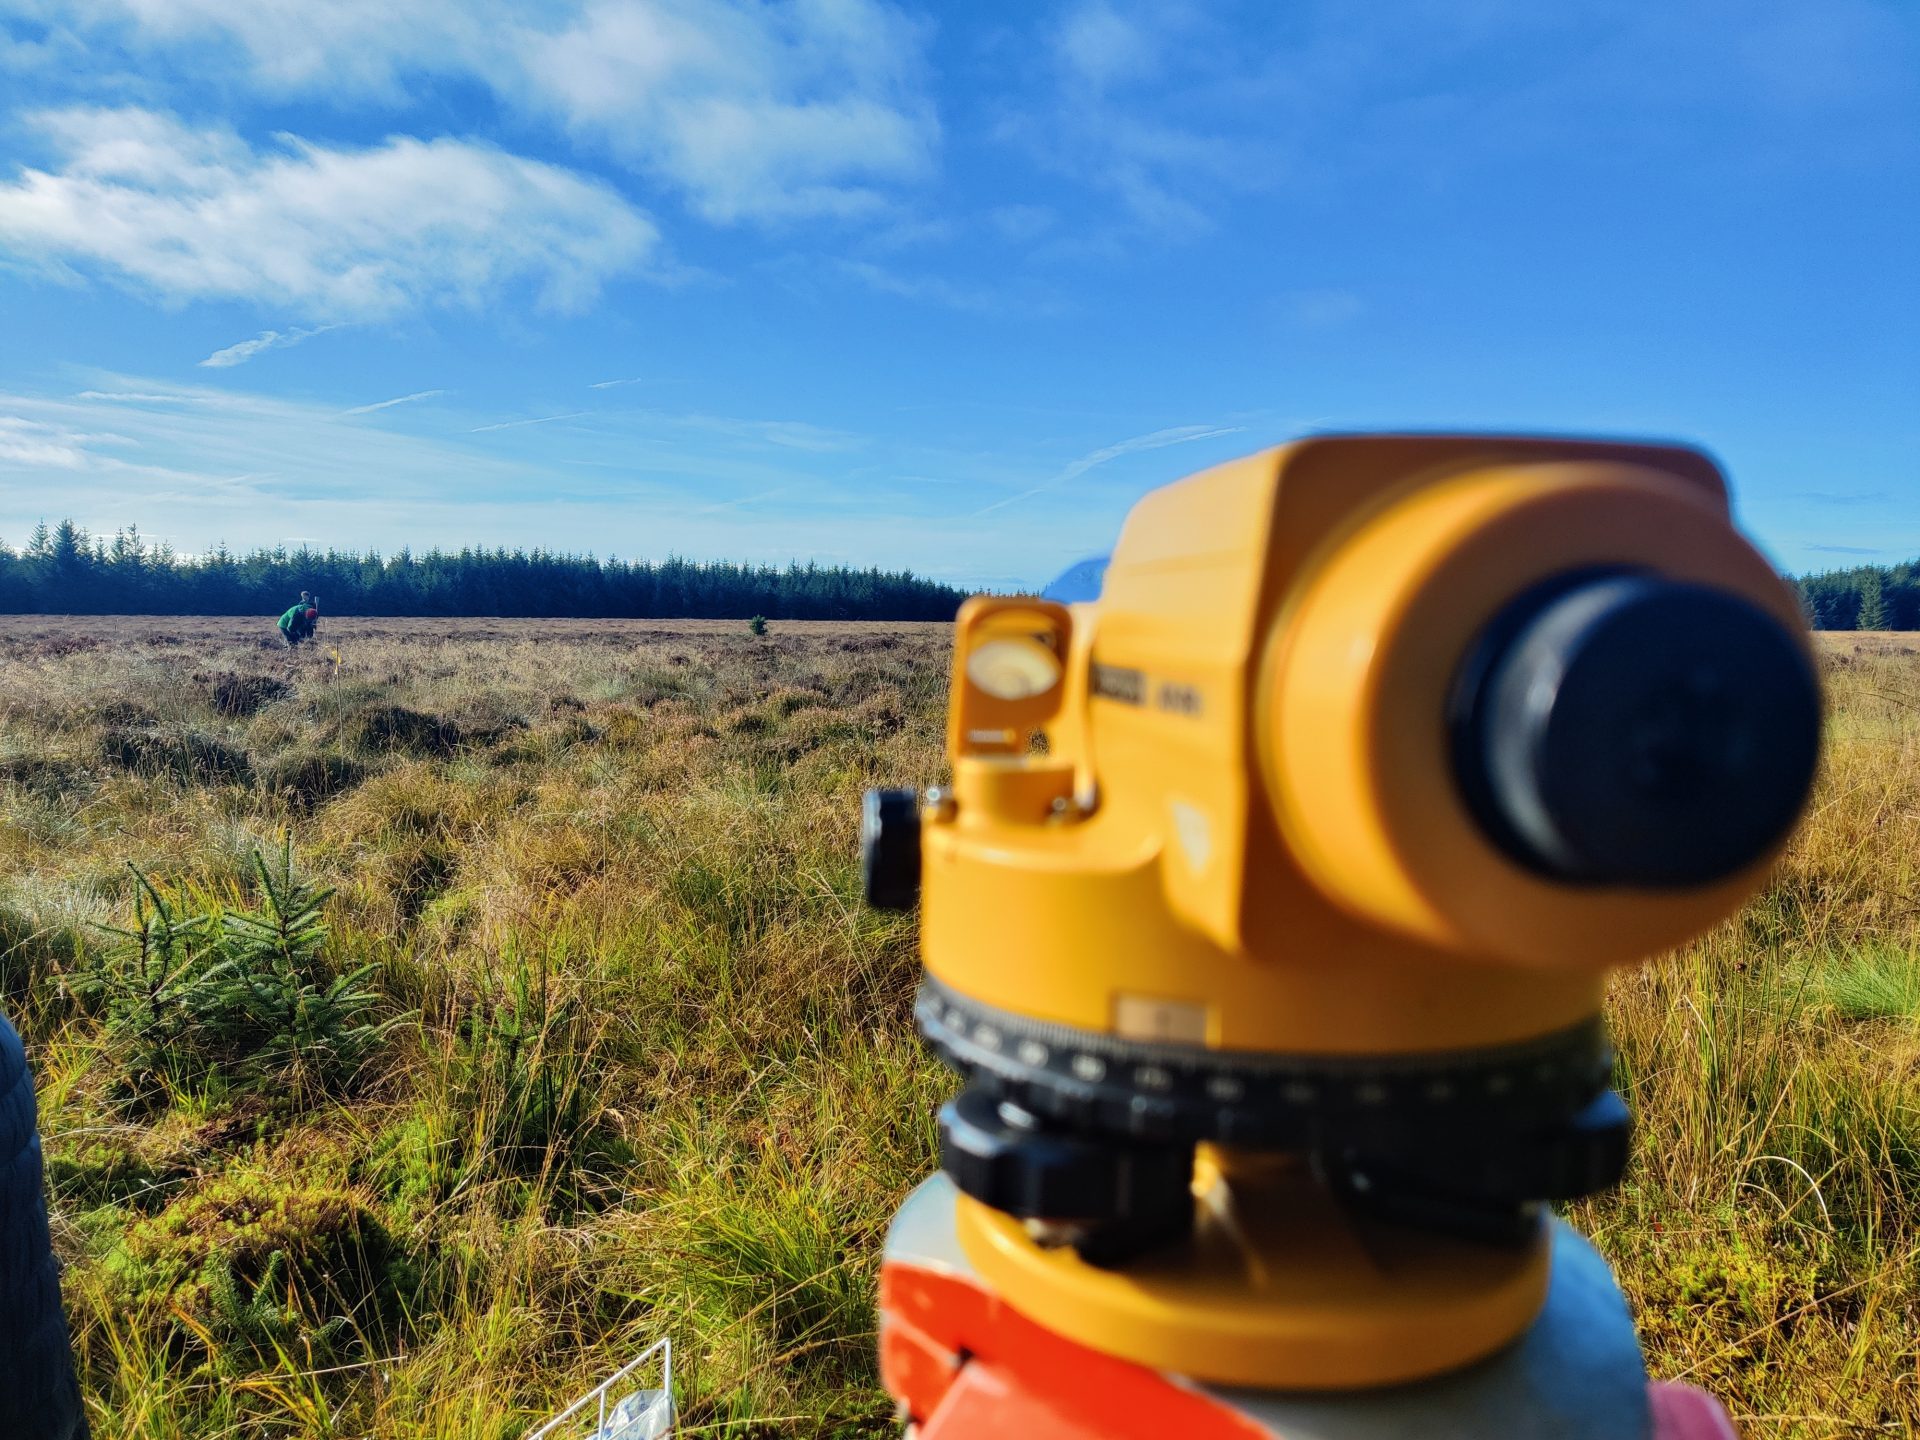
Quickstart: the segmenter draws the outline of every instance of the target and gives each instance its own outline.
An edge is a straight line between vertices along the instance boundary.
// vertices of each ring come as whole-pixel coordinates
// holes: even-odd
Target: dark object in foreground
[[[87,1430],[72,1362],[68,1328],[61,1306],[58,1267],[51,1248],[33,1082],[20,1039],[6,1019],[0,1015],[0,1230],[0,1436],[25,1440],[85,1440]]]

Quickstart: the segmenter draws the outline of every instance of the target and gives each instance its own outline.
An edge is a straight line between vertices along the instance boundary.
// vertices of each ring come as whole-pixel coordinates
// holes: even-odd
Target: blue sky
[[[1728,464],[1745,521],[1790,569],[1920,555],[1920,8],[1904,0],[1681,0],[1661,5],[1483,0],[899,4],[870,0],[336,0],[0,0],[0,536],[17,543],[43,515],[108,530],[129,521],[189,552],[227,543],[533,544],[606,553],[887,564],[996,588],[1034,583],[1109,540],[1130,502],[1159,482],[1313,428],[1508,427],[1689,438]]]

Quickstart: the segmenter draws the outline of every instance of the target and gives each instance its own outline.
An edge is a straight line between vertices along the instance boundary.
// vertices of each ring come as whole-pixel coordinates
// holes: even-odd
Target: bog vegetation
[[[867,784],[938,778],[944,627],[443,627],[329,628],[309,651],[261,650],[251,628],[98,637],[14,620],[0,629],[0,990],[38,1065],[57,1237],[96,1436],[364,1436],[509,1440],[659,1333],[678,1342],[684,1415],[693,1434],[884,1434],[892,1422],[873,1370],[873,1265],[889,1212],[935,1159],[930,1115],[949,1084],[911,1034],[912,926],[858,905],[853,844],[858,795]],[[1610,1010],[1641,1135],[1627,1186],[1576,1214],[1619,1266],[1657,1371],[1713,1386],[1753,1437],[1904,1434],[1920,1425],[1920,906],[1920,656],[1863,638],[1831,652],[1832,754],[1812,818],[1774,886],[1736,921],[1615,986]]]

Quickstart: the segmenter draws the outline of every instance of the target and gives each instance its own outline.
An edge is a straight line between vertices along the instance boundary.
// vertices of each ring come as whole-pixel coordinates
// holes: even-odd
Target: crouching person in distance
[[[311,638],[317,626],[318,613],[316,599],[303,590],[298,602],[279,617],[278,627],[290,647],[296,646],[304,640]]]

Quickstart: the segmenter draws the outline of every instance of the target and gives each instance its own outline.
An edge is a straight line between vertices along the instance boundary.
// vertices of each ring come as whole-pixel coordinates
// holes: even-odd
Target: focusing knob
[[[1461,672],[1453,711],[1456,773],[1466,798],[1491,838],[1527,867],[1577,883],[1673,887],[1700,885],[1733,875],[1760,858],[1784,837],[1803,806],[1816,766],[1820,717],[1817,681],[1801,646],[1780,621],[1734,593],[1641,573],[1591,573],[1564,577],[1516,603],[1490,626]]]
[[[876,909],[895,911],[910,911],[918,902],[921,871],[921,839],[918,795],[914,790],[878,787],[864,793],[860,839],[863,885],[866,902]]]

